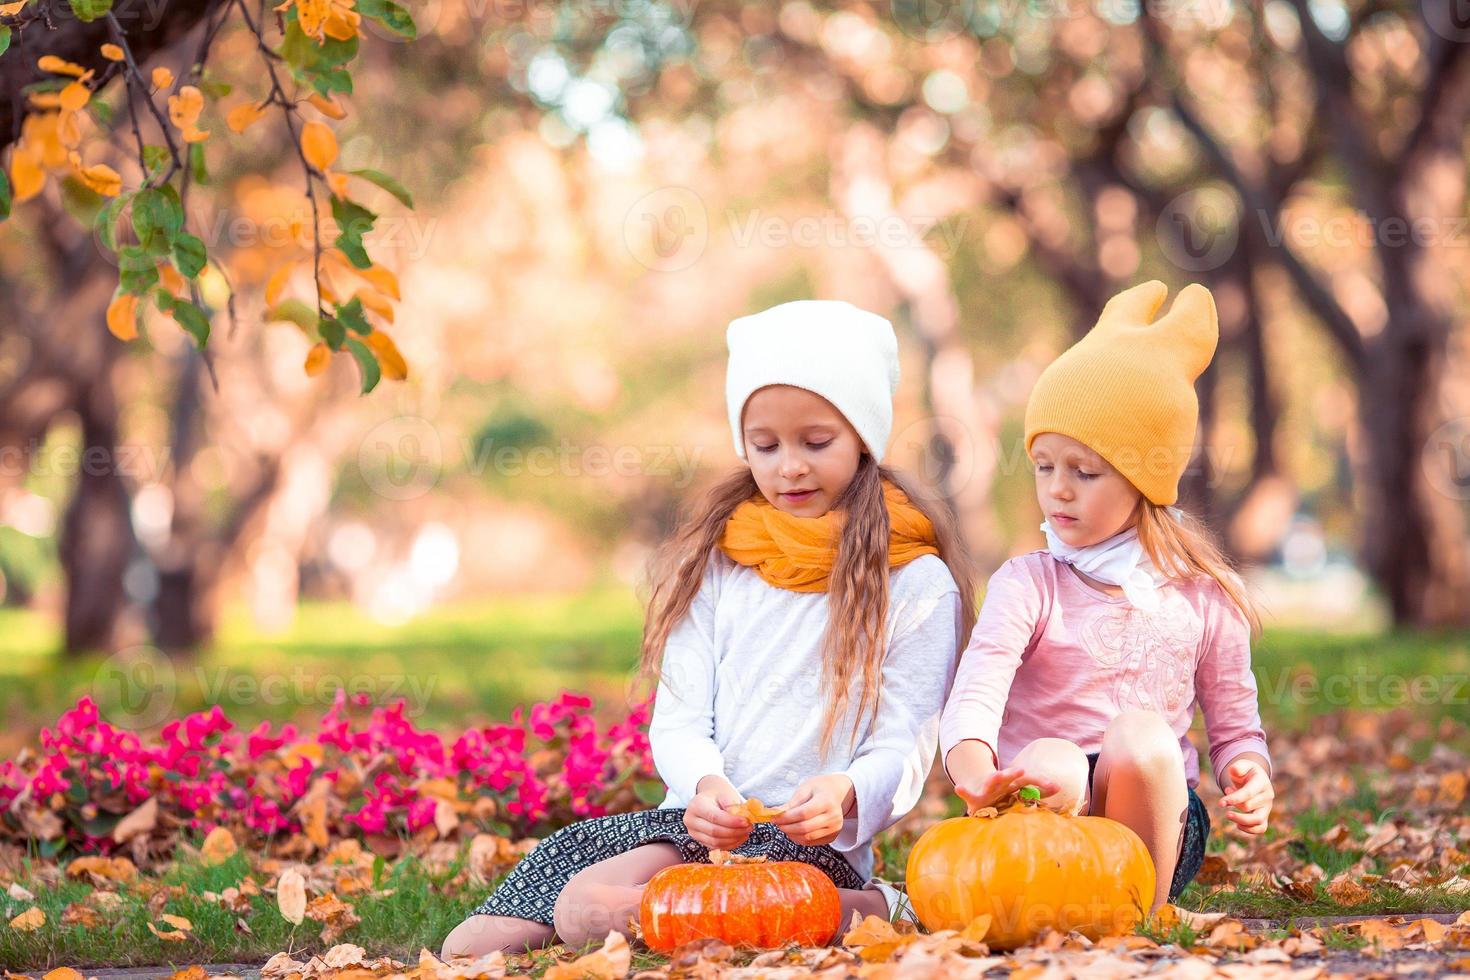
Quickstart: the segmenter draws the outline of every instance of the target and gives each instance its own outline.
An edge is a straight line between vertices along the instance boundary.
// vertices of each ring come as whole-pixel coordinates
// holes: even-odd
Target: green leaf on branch
[[[146,178],[151,178],[155,175],[164,171],[169,165],[172,159],[171,153],[166,146],[147,144],[143,148],[143,160],[147,170]]]
[[[164,289],[155,290],[155,300],[160,310],[166,310],[195,340],[197,346],[202,349],[206,346],[210,331],[209,321],[203,310],[189,300],[175,298]]]
[[[209,175],[207,170],[204,153],[204,145],[202,141],[190,144],[189,155],[189,164],[194,182],[205,186],[210,183]]]
[[[93,223],[94,231],[100,243],[110,251],[117,252],[116,229],[122,211],[130,202],[133,196],[129,193],[120,193],[99,211]]]
[[[339,228],[339,234],[334,244],[342,250],[356,268],[367,269],[372,265],[362,242],[362,236],[371,230],[377,214],[352,201],[332,195],[331,202],[333,216]]]
[[[292,322],[309,334],[319,327],[319,318],[317,312],[300,299],[290,298],[281,301],[267,313],[267,320]]]
[[[320,320],[319,329],[323,340],[334,350],[342,349],[346,336],[346,331],[342,322],[334,317],[325,317]]]
[[[373,328],[366,319],[360,299],[354,297],[351,301],[338,307],[337,316],[343,325],[361,335],[371,334]]]
[[[416,38],[416,27],[411,15],[405,8],[391,0],[359,0],[354,7],[358,12],[377,21],[389,30],[403,38],[410,39]]]
[[[206,250],[203,241],[192,233],[182,232],[175,240],[172,251],[174,264],[183,275],[191,279],[197,277],[206,264]]]
[[[403,185],[393,177],[374,169],[366,168],[348,171],[350,174],[361,177],[387,191],[403,204],[410,209],[414,207],[411,195]]]
[[[119,285],[124,292],[141,296],[158,283],[158,273],[154,258],[142,246],[128,246],[118,251],[119,273]]]
[[[79,20],[89,23],[105,15],[111,10],[113,0],[69,0],[70,7]]]
[[[360,341],[349,337],[346,342],[348,349],[356,360],[359,366],[362,376],[362,393],[366,394],[373,390],[381,378],[381,369],[372,351]]]
[[[4,220],[10,215],[12,204],[12,192],[8,177],[4,170],[0,168],[0,220]]]

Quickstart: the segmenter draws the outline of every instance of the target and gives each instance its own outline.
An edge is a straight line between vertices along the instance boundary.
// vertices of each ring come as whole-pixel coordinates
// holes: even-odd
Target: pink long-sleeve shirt
[[[1221,587],[1210,577],[1162,585],[1160,610],[1151,614],[1085,584],[1072,569],[1043,550],[1012,558],[991,575],[980,615],[959,665],[940,725],[941,760],[960,740],[979,739],[988,745],[1004,768],[1028,742],[1040,737],[1065,737],[1089,753],[1099,752],[1105,727],[1125,708],[1147,708],[1162,714],[1178,737],[1189,786],[1198,786],[1199,756],[1188,735],[1197,703],[1203,711],[1212,771],[1218,776],[1239,754],[1250,751],[1270,759],[1259,713],[1257,686],[1250,667],[1249,624]]]

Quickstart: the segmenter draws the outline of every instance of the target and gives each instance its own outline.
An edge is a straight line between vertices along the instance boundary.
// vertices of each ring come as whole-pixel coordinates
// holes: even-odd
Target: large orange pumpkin
[[[640,925],[645,943],[654,950],[669,951],[694,940],[716,938],[732,946],[778,948],[794,942],[805,947],[829,943],[841,924],[841,904],[835,885],[821,870],[801,862],[770,862],[712,850],[710,863],[677,864],[657,871],[645,888],[640,907]]]
[[[996,949],[1011,949],[1035,939],[1048,926],[1063,932],[1075,929],[1091,939],[1130,933],[1152,903],[1155,887],[1155,868],[1142,840],[1126,825],[1103,817],[1060,814],[1035,804],[1040,791],[1027,786],[1020,800],[1004,812],[989,810],[940,822],[921,836],[911,851],[906,870],[907,891],[917,916],[929,930],[962,929],[984,913],[993,916],[985,942]]]

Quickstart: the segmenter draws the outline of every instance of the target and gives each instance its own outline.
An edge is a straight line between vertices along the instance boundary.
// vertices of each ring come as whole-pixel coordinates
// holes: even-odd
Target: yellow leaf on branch
[[[169,96],[168,101],[170,119],[182,132],[184,140],[190,143],[202,141],[210,135],[210,131],[198,129],[197,123],[204,104],[203,93],[195,86],[183,86],[177,95]]]
[[[161,89],[170,87],[173,83],[174,77],[170,69],[165,66],[158,66],[153,69],[151,75],[151,81],[155,88]]]
[[[332,97],[324,96],[314,91],[308,98],[307,102],[329,117],[338,120],[346,118],[346,109]]]
[[[75,112],[85,107],[90,100],[92,92],[87,85],[80,81],[76,81],[69,84],[62,89],[59,98],[60,107],[65,110]]]
[[[138,297],[120,291],[107,306],[107,329],[121,341],[129,341],[138,337]]]
[[[237,134],[242,133],[266,114],[264,108],[253,102],[246,102],[231,109],[226,117],[227,127]]]
[[[338,40],[349,40],[357,35],[361,16],[354,8],[356,0],[286,0],[273,9],[280,11],[293,5],[297,7],[298,21],[301,31],[321,44],[326,36]]]
[[[68,75],[79,78],[86,76],[90,72],[82,66],[53,55],[42,55],[37,62],[37,67],[42,71],[50,73]]]
[[[77,166],[75,173],[88,188],[101,195],[111,197],[118,195],[121,190],[121,176],[107,164],[96,164],[89,166]]]
[[[305,361],[304,369],[307,375],[313,377],[320,375],[326,368],[330,358],[331,350],[325,342],[318,341],[309,351]]]
[[[25,201],[39,194],[45,184],[45,172],[41,167],[39,162],[29,148],[18,144],[12,151],[10,178],[15,202]]]
[[[115,44],[111,43],[103,43],[100,48],[102,54],[107,60],[119,62],[125,60],[125,54],[122,48]]]
[[[363,338],[364,343],[373,351],[379,362],[385,377],[391,380],[404,380],[407,376],[407,365],[392,339],[380,331],[377,330]]]
[[[314,167],[321,171],[325,172],[337,158],[338,146],[336,138],[329,126],[313,119],[304,125],[301,137],[301,145],[304,157]]]

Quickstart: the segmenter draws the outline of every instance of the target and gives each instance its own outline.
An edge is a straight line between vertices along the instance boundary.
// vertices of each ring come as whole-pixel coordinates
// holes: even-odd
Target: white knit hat
[[[896,336],[889,320],[843,301],[805,300],[785,303],[730,322],[727,333],[729,353],[726,383],[727,408],[736,454],[745,460],[742,419],[745,403],[756,390],[769,385],[791,385],[814,392],[832,403],[856,430],[877,463],[883,460],[892,426],[892,399],[899,383],[899,369]]]

